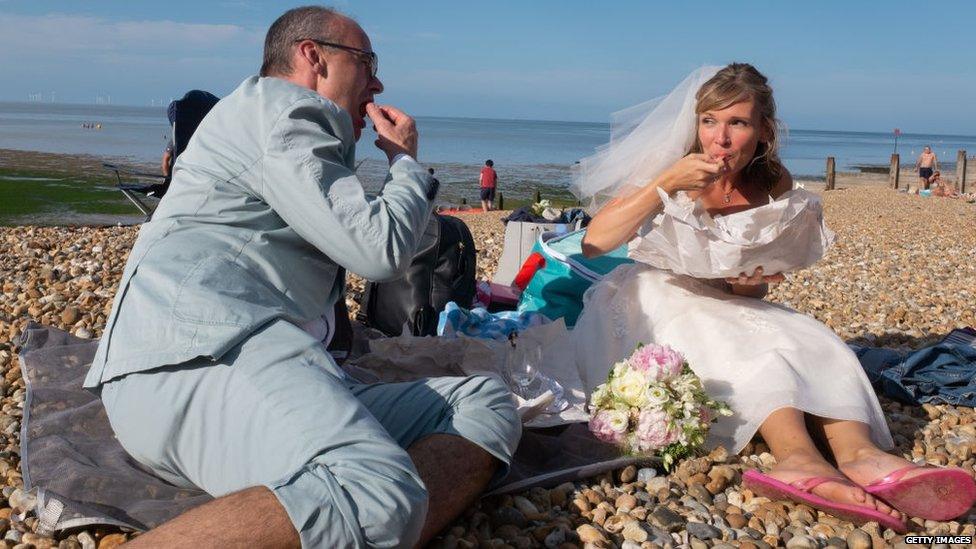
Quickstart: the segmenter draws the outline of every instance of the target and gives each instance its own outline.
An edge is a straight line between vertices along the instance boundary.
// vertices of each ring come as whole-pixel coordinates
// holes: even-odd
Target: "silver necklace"
[[[723,200],[724,204],[729,204],[731,201],[731,196],[734,190],[735,190],[735,186],[733,184],[730,189],[726,192],[724,194]]]

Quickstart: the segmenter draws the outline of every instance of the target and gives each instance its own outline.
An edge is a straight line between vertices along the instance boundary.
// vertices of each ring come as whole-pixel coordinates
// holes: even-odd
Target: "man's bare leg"
[[[214,547],[245,546],[259,548],[300,547],[298,534],[276,496],[267,487],[252,487],[217,499],[187,512],[132,540],[126,546],[134,549],[162,547]],[[413,444],[408,451],[429,493],[429,509],[418,546],[423,546],[477,499],[485,489],[497,466],[495,458],[464,438],[436,433]],[[253,516],[262,516],[262,528],[253,528]]]
[[[253,487],[221,497],[189,511],[132,540],[124,546],[131,549],[169,547],[184,547],[207,548],[213,547],[300,548],[299,536],[284,508],[273,493],[267,487]],[[254,517],[260,517],[260,527],[254,528]]]
[[[498,465],[497,460],[478,446],[460,437],[443,434],[433,434],[416,442],[407,450],[429,492],[428,514],[417,547],[423,546],[475,502],[485,489]]]
[[[483,212],[488,212],[490,208],[489,203],[488,201],[482,199],[481,203]]]
[[[788,483],[802,479],[817,476],[843,478],[842,473],[829,464],[817,448],[807,429],[803,412],[793,408],[783,408],[772,412],[760,427],[760,433],[777,460],[777,464],[768,474],[778,480]],[[899,512],[867,493],[861,488],[838,482],[826,482],[814,488],[813,492],[821,497],[832,501],[875,508],[884,513],[889,513],[896,518],[901,516]]]

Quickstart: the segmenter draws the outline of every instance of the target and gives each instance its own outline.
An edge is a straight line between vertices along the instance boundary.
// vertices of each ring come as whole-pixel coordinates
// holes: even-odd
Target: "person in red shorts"
[[[485,167],[481,169],[479,180],[481,205],[484,212],[491,210],[495,196],[497,181],[497,174],[493,168],[493,161],[489,159],[485,163]]]

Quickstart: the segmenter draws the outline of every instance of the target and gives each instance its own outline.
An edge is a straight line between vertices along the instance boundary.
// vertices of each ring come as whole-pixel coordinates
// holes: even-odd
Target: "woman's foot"
[[[846,475],[832,466],[818,454],[803,452],[793,452],[777,461],[777,464],[767,475],[787,484],[812,477],[842,478]],[[812,493],[824,499],[834,502],[876,509],[882,513],[888,514],[897,519],[903,519],[903,515],[882,501],[878,500],[858,486],[839,481],[837,482],[825,482],[812,489]],[[858,480],[851,478],[854,482],[859,484]]]
[[[913,463],[875,447],[866,447],[856,451],[846,459],[838,462],[838,469],[846,476],[859,485],[863,486],[880,479],[895,471],[911,466]],[[911,471],[903,478],[907,479],[922,473],[922,468],[917,471]]]
[[[849,478],[869,491],[909,515],[934,520],[949,520],[965,514],[976,500],[976,486],[970,473],[958,468],[944,468],[922,467],[872,446],[859,449],[843,460],[838,460],[840,470]]]

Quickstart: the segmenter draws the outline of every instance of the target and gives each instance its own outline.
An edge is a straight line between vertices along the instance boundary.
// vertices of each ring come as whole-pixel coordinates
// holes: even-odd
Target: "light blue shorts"
[[[215,362],[203,359],[147,372],[129,374],[103,385],[101,396],[120,444],[136,459],[163,478],[179,486],[196,486],[217,497],[254,486],[266,486],[276,494],[300,535],[303,547],[410,547],[417,541],[426,515],[427,492],[405,448],[429,434],[442,433],[460,436],[483,448],[502,463],[500,476],[507,469],[522,431],[511,395],[500,380],[492,377],[435,378],[405,383],[364,385],[347,378],[315,340],[294,325],[280,321],[268,325]]]

